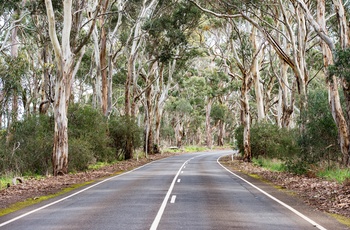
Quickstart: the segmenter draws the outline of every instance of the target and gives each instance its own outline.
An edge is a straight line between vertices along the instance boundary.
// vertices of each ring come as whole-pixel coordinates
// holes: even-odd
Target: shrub
[[[109,162],[114,160],[113,152],[110,146],[111,141],[108,135],[108,130],[106,118],[97,110],[88,105],[81,106],[74,104],[69,106],[68,117],[69,122],[68,129],[69,145],[75,145],[79,143],[85,145],[80,147],[76,146],[72,146],[69,151],[69,161],[71,166],[74,168],[76,167],[72,165],[81,165],[77,168],[86,168],[89,166],[87,165],[83,167],[81,163],[73,161],[81,159],[86,163],[88,163],[87,159],[88,159],[100,162]],[[81,150],[86,149],[86,151],[84,154]],[[91,156],[87,156],[88,153]]]
[[[280,128],[274,124],[264,123],[259,123],[252,126],[251,135],[251,146],[253,157],[258,157],[262,156],[262,157],[283,159],[287,157],[293,156],[299,150],[297,145],[295,133],[293,130],[288,130],[284,128]]]
[[[236,146],[241,154],[243,154],[244,153],[243,138],[244,127],[241,125],[239,126],[235,129],[235,130],[234,134]]]
[[[294,157],[286,159],[285,165],[288,171],[299,174],[303,174],[308,172],[311,165],[316,165],[323,161],[334,162],[338,162],[341,157],[338,141],[338,136],[337,129],[331,114],[328,103],[328,94],[326,90],[318,88],[309,92],[308,99],[308,108],[306,114],[306,123],[304,132],[300,134],[299,133],[298,142],[300,149]]]
[[[69,140],[69,150],[68,163],[68,167],[70,172],[75,172],[87,170],[90,164],[95,163],[96,159],[94,156],[93,147],[94,143],[83,139],[72,138],[70,139]]]
[[[282,128],[280,128],[273,124],[265,123],[256,123],[251,128],[251,149],[253,158],[257,158],[261,157],[270,158],[284,159],[291,156],[295,155],[295,153],[299,151],[296,140],[294,131],[292,131]],[[235,130],[235,137],[237,141],[237,146],[240,152],[243,153],[243,127],[241,126]]]
[[[52,117],[42,115],[40,116],[33,116],[15,124],[12,129],[13,135],[9,144],[5,159],[8,164],[6,168],[7,171],[16,172],[20,174],[26,173],[33,174],[45,174],[51,170],[51,157],[53,146],[53,129],[54,123]]]
[[[129,117],[123,116],[119,116],[117,117],[111,117],[109,121],[109,134],[112,140],[112,146],[114,149],[115,155],[117,159],[125,159],[125,154],[127,150],[127,141],[130,141],[134,150],[141,147],[143,143],[142,138],[143,130],[139,127],[134,119]]]
[[[330,156],[332,161],[337,161],[340,156],[341,158],[340,150],[338,142],[338,135],[337,128],[332,117],[329,107],[328,102],[328,96],[327,91],[318,89],[310,92],[308,98],[308,102],[307,121],[305,132],[299,139],[300,146],[302,147],[303,161],[307,161],[308,163],[313,164],[324,160]],[[331,156],[327,154],[332,153]]]

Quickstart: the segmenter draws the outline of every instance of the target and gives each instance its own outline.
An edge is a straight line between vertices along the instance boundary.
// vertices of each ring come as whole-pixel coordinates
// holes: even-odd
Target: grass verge
[[[350,170],[348,169],[344,169],[336,168],[334,169],[328,169],[319,171],[317,174],[318,177],[324,178],[331,181],[336,181],[339,183],[343,183],[346,181],[350,180]]]
[[[286,171],[285,167],[282,161],[280,160],[275,159],[259,158],[254,158],[252,161],[254,165],[265,168],[271,171],[275,171],[280,172]]]

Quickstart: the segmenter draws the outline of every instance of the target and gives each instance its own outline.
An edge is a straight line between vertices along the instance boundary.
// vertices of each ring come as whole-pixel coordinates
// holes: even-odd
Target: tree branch
[[[192,0],[188,0],[196,6],[202,11],[206,13],[208,13],[216,17],[221,18],[238,18],[242,16],[239,14],[232,15],[228,14],[222,14],[214,12],[210,10],[206,9],[201,6],[196,2]]]
[[[55,18],[54,12],[51,0],[45,0],[46,9],[48,18],[49,30],[49,35],[53,45],[54,51],[57,59],[61,64],[61,60],[60,62],[62,56],[62,52],[59,41],[57,35],[56,31]],[[58,68],[61,69],[61,65],[59,65]]]
[[[91,25],[87,34],[80,44],[77,47],[73,52],[75,54],[79,53],[80,51],[86,44],[88,42],[93,31],[96,23],[97,18],[99,14],[100,9],[102,4],[102,0],[99,0],[96,6],[95,13],[94,17],[91,19],[92,21]]]

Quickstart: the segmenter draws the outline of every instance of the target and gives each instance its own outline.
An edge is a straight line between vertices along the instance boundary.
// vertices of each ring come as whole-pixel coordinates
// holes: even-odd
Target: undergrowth
[[[184,149],[185,152],[199,152],[207,150],[207,148],[202,146],[185,146]]]
[[[348,180],[350,180],[350,170],[348,169],[344,169],[336,168],[334,169],[327,169],[319,171],[317,174],[318,177],[324,178],[331,181],[337,181],[338,183],[342,183]]]
[[[261,158],[253,158],[253,161],[252,159],[253,164],[267,169],[272,171],[276,171],[281,172],[286,170],[285,167],[284,162],[280,160],[274,159],[263,158],[259,157]]]

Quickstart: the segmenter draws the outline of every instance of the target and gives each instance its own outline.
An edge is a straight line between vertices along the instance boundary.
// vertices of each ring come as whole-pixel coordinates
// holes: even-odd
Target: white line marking
[[[201,154],[201,155],[193,157],[190,159],[184,162],[182,166],[180,167],[171,184],[167,193],[157,214],[150,228],[150,230],[156,230],[158,226],[165,209],[166,206],[173,189],[176,181],[180,173],[180,172],[182,173],[184,171],[181,171],[182,169],[186,163],[193,159],[201,156],[205,154]]]
[[[327,229],[317,223],[301,213],[295,209],[278,199],[261,189],[243,178],[236,174],[232,172],[220,163],[219,161],[223,156],[222,156],[217,159],[217,163],[227,171],[236,177],[240,179],[256,189],[268,197],[280,204],[294,213],[305,220],[311,224],[315,227],[321,230],[327,230]]]
[[[178,179],[177,182],[180,183],[181,181],[181,179]]]
[[[173,195],[171,199],[170,203],[175,203],[176,197],[176,195]]]
[[[186,167],[187,166],[182,167],[185,169]]]
[[[154,161],[139,167],[127,172],[111,177],[99,182],[92,185],[88,187],[70,195],[58,200],[48,204],[41,207],[28,212],[9,220],[0,224],[0,227],[2,227],[11,223],[24,217],[39,211],[44,209],[61,202],[77,195],[83,192],[101,184],[113,179],[117,178],[135,171],[155,162],[157,161]]]
[[[183,172],[185,171],[181,171],[181,175]]]

